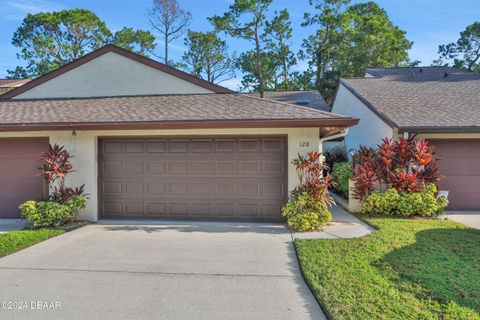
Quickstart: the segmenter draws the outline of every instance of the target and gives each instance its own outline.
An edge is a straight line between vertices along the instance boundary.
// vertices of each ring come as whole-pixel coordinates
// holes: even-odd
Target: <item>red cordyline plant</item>
[[[313,198],[327,204],[332,204],[333,200],[328,193],[328,189],[332,183],[332,176],[323,174],[325,167],[320,161],[321,154],[312,150],[304,156],[299,154],[297,159],[292,162],[295,166],[300,183],[291,193],[292,197],[295,198],[302,193],[307,193]]]
[[[373,168],[369,165],[369,161],[355,167],[354,172],[354,178],[353,176],[354,183],[353,194],[355,198],[362,201],[366,199],[370,193],[374,190],[375,184],[378,179],[378,177],[375,172]]]
[[[84,193],[84,185],[77,188],[66,187],[65,182],[66,176],[73,171],[73,167],[70,161],[72,157],[69,152],[66,151],[63,146],[56,144],[53,145],[49,144],[48,151],[43,153],[40,159],[44,164],[38,169],[41,171],[40,176],[43,177],[48,187],[48,191],[44,190],[44,198],[62,203],[64,203]]]
[[[427,184],[436,183],[441,179],[436,162],[437,159],[433,147],[429,145],[427,141],[423,139],[417,140],[413,138],[406,139],[402,138],[394,141],[392,139],[385,138],[379,146],[375,149],[362,146],[354,157],[356,166],[353,178],[354,184],[354,196],[358,199],[365,200],[374,188],[376,182],[383,183],[398,190],[400,192],[415,192],[423,190]]]

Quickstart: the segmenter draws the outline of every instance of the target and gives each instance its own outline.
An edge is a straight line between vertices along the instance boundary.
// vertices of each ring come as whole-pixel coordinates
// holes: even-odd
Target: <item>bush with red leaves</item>
[[[38,169],[41,171],[40,176],[43,177],[48,187],[49,192],[45,191],[44,198],[58,202],[63,204],[75,198],[84,194],[84,185],[76,188],[67,187],[65,183],[66,176],[73,171],[73,166],[70,161],[72,157],[70,153],[64,149],[64,147],[57,144],[49,145],[48,150],[42,154],[40,160],[44,164]]]
[[[299,154],[297,159],[292,161],[296,169],[300,184],[291,192],[292,199],[303,193],[306,193],[314,199],[318,200],[326,204],[332,204],[333,200],[328,193],[328,189],[332,183],[332,176],[323,174],[325,167],[320,161],[321,154],[315,151],[311,151],[304,156]]]
[[[354,156],[356,167],[354,170],[353,180],[355,184],[354,190],[354,194],[357,199],[365,200],[374,188],[375,182],[384,183],[389,187],[393,187],[399,192],[416,192],[424,190],[428,184],[437,184],[441,177],[436,162],[437,158],[433,147],[429,145],[427,141],[423,139],[417,140],[413,138],[406,139],[402,138],[395,140],[384,138],[379,146],[375,149],[361,146],[359,150]]]

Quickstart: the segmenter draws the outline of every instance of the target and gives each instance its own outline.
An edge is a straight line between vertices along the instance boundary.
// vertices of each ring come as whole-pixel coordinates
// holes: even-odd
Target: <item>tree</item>
[[[24,67],[18,66],[13,70],[7,70],[7,74],[8,74],[6,78],[9,79],[22,79],[29,78],[30,76],[30,75]]]
[[[314,25],[319,27],[314,34],[303,40],[302,47],[304,49],[299,52],[300,59],[308,59],[310,67],[315,70],[315,85],[320,92],[326,97],[333,96],[332,87],[332,79],[326,78],[327,70],[329,75],[334,75],[334,61],[340,45],[342,41],[342,37],[339,29],[342,23],[342,17],[344,9],[350,0],[310,0],[310,5],[314,6],[318,13],[314,14],[308,13],[304,13],[304,21],[301,25],[305,27]],[[335,82],[333,86],[336,87]]]
[[[307,70],[302,72],[298,71],[295,71],[290,74],[289,86],[290,90],[311,90],[315,88],[314,79],[314,72],[310,69]]]
[[[282,86],[282,90],[288,90],[289,80],[289,70],[297,61],[287,42],[292,36],[292,29],[288,11],[285,9],[278,12],[280,13],[275,12],[275,16],[271,21],[267,21],[264,35],[269,49],[273,50],[276,53],[281,64],[283,81]]]
[[[225,12],[223,16],[216,16],[209,18],[217,31],[223,31],[233,37],[241,38],[249,41],[254,44],[254,55],[256,72],[250,74],[255,76],[258,81],[258,90],[262,98],[265,87],[264,81],[265,75],[265,70],[262,57],[261,42],[261,38],[262,32],[265,26],[266,13],[272,1],[273,0],[235,0],[234,4],[230,5],[229,11]]]
[[[113,39],[113,44],[139,54],[146,56],[151,55],[156,47],[155,40],[155,36],[148,31],[140,30],[141,29],[135,30],[129,27],[125,27],[119,31],[115,32]]]
[[[189,24],[192,16],[190,12],[181,9],[179,3],[175,0],[154,0],[152,9],[148,13],[151,25],[160,33],[164,43],[164,58],[165,64],[169,65],[168,54],[168,47],[170,42],[183,36],[185,31]]]
[[[393,24],[389,19],[386,11],[373,2],[359,3],[347,7],[349,0],[317,0],[314,7],[321,12],[315,15],[305,14],[304,26],[318,25],[319,29],[316,33],[304,41],[302,45],[305,51],[300,51],[300,58],[309,59],[310,66],[315,69],[316,75],[315,81],[317,88],[328,101],[332,101],[340,77],[363,76],[366,68],[372,68],[393,67],[408,62],[408,51],[413,43],[405,38],[406,33]]]
[[[218,38],[217,34],[213,32],[209,32],[205,33],[201,32],[195,32],[189,29],[188,35],[184,42],[188,49],[182,56],[182,60],[185,66],[186,71],[210,82],[217,83],[233,78],[235,65],[233,59],[228,56],[228,48],[225,41]]]
[[[354,4],[348,8],[343,16],[342,33],[344,41],[336,60],[336,69],[340,71],[340,76],[345,77],[363,76],[366,68],[381,68],[397,66],[402,63],[408,62],[408,51],[411,47],[413,43],[406,39],[406,32],[400,29],[391,22],[386,11],[373,2]]]
[[[90,11],[82,9],[73,9],[55,12],[32,14],[28,14],[13,36],[12,43],[15,47],[19,48],[20,52],[17,56],[27,62],[27,66],[23,75],[34,76],[38,76],[46,73],[84,55],[86,52],[94,50],[104,45],[112,35],[104,23],[95,14]],[[15,74],[21,71],[17,69],[8,73]]]
[[[276,71],[279,65],[278,56],[272,51],[260,51],[260,70],[257,61],[257,55],[254,49],[240,54],[236,64],[238,69],[240,69],[244,74],[241,84],[242,84],[242,89],[247,89],[250,91],[258,92],[263,98],[263,92],[267,90],[276,90],[278,86],[278,79]],[[259,91],[261,86],[263,91]],[[260,79],[262,79],[262,84],[260,83]],[[258,74],[261,73],[261,76]]]
[[[450,65],[449,61],[455,67],[467,70],[480,72],[480,22],[475,22],[468,26],[464,31],[460,33],[460,37],[457,42],[439,46],[438,52],[441,57],[433,63],[444,65]]]

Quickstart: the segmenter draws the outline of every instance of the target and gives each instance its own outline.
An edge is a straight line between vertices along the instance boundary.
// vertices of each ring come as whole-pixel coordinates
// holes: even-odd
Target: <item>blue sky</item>
[[[480,20],[480,0],[376,0],[378,4],[387,10],[391,20],[402,29],[407,32],[407,38],[415,43],[409,54],[412,60],[421,60],[423,65],[428,65],[436,58],[437,48],[439,44],[455,41],[466,26],[476,20]],[[118,30],[125,26],[151,30],[146,14],[147,9],[151,7],[152,0],[119,1],[115,0],[71,0],[67,1],[53,0],[0,0],[0,78],[6,76],[6,70],[23,63],[16,58],[16,48],[11,45],[12,35],[27,13],[34,13],[80,7],[88,9],[94,12],[103,20],[112,31]],[[233,0],[179,0],[182,7],[192,12],[193,18],[190,28],[199,31],[207,31],[212,29],[206,18],[216,14],[222,14]],[[292,47],[295,52],[299,50],[301,41],[311,33],[313,29],[300,27],[304,12],[313,11],[307,0],[273,0],[272,11],[289,8],[294,29],[292,43]],[[228,38],[228,43],[232,52],[240,52],[250,49],[250,44],[244,41]],[[180,59],[184,49],[183,40],[179,39],[170,45],[170,56],[175,60]],[[239,79],[233,79],[223,84],[237,90]],[[299,62],[296,69],[302,70],[306,68],[306,62]],[[158,49],[160,53],[163,48],[159,41]]]

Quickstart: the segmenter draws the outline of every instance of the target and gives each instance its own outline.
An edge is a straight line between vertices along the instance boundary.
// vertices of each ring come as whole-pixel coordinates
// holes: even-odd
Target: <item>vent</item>
[[[304,99],[300,99],[302,100],[297,100],[296,104],[299,105],[308,105],[309,103],[309,101]]]

